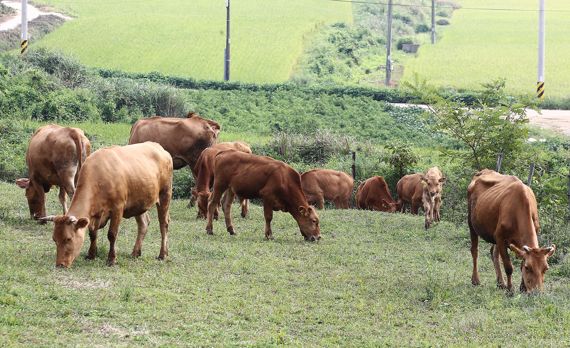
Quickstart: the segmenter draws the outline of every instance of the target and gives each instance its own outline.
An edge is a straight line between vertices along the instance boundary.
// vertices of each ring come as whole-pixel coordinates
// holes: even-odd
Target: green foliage
[[[464,103],[441,97],[434,93],[435,89],[422,83],[414,85],[407,83],[408,87],[419,95],[421,99],[431,104],[430,108],[433,118],[433,129],[451,137],[468,149],[467,153],[447,152],[452,156],[457,155],[474,169],[493,168],[497,154],[502,153],[504,157],[517,157],[520,153],[524,142],[528,136],[528,130],[524,125],[528,120],[525,113],[526,109],[533,106],[530,100],[517,100],[505,93],[505,80],[498,80],[484,85],[477,104],[468,107]]]
[[[14,182],[15,178],[25,177],[27,172],[25,160],[25,155],[29,139],[35,130],[35,128],[27,123],[0,119],[0,181]]]
[[[415,165],[418,161],[418,157],[413,151],[410,143],[403,141],[401,142],[393,142],[386,145],[386,147],[389,152],[389,162],[397,173],[400,178],[408,173],[409,169]]]
[[[402,50],[404,44],[410,44],[414,43],[413,39],[408,37],[404,38],[402,38],[397,41],[396,47],[398,50]]]
[[[436,21],[436,24],[440,26],[445,26],[450,24],[449,20],[445,19],[446,18],[441,18]]]
[[[430,32],[431,28],[427,24],[421,23],[416,26],[415,31],[417,33],[425,33]]]

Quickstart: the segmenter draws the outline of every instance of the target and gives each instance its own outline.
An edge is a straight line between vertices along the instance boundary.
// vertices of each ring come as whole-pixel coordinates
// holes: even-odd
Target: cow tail
[[[77,185],[77,183],[78,175],[82,166],[83,160],[84,162],[83,156],[83,152],[84,148],[83,147],[83,143],[81,137],[76,133],[78,132],[73,132],[72,135],[73,141],[74,141],[77,153],[77,158],[78,162],[77,169],[74,180],[74,184]]]

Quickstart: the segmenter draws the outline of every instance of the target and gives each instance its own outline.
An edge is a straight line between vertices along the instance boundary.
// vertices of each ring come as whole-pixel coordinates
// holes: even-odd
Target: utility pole
[[[21,40],[20,47],[21,55],[22,55],[27,51],[28,45],[28,31],[27,10],[27,0],[22,0],[21,3]]]
[[[538,40],[538,68],[537,91],[537,96],[539,99],[543,99],[545,90],[544,88],[545,80],[544,68],[545,58],[545,0],[539,0],[539,24],[538,33],[539,31]]]
[[[392,32],[392,9],[393,1],[389,0],[388,4],[387,35],[387,42],[386,71],[386,76],[385,85],[390,87],[391,77],[391,72],[392,68],[391,59]]]
[[[435,0],[432,0],[431,9],[431,43],[435,45],[436,39],[435,18]]]
[[[227,12],[226,25],[226,43],[225,52],[224,73],[224,81],[229,81],[230,77],[230,0],[226,0],[226,8]]]

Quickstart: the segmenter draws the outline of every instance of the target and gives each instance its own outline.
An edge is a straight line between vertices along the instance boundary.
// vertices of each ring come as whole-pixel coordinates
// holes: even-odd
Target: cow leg
[[[208,203],[207,212],[207,220],[206,233],[212,235],[213,233],[213,218],[215,211],[220,203],[221,197],[221,195],[224,191],[220,189],[215,187],[213,192]]]
[[[440,220],[440,213],[441,201],[441,197],[437,196],[434,200],[434,207],[433,211],[434,217],[434,221],[439,222]]]
[[[228,231],[230,235],[235,235],[234,227],[233,226],[231,216],[231,210],[232,204],[235,198],[235,193],[230,189],[228,189],[225,194],[225,196],[223,202],[223,210],[225,219],[225,223]]]
[[[324,209],[324,199],[323,195],[319,195],[317,198],[316,203],[316,208],[319,209]]]
[[[429,202],[425,202],[424,201],[423,206],[425,213],[425,221],[424,226],[426,230],[430,227],[433,217],[433,205],[431,201]]]
[[[66,214],[68,209],[67,207],[66,196],[66,192],[62,185],[59,191],[59,200],[63,208],[63,212],[64,216]]]
[[[416,215],[418,215],[419,208],[419,204],[417,202],[413,201],[412,200],[411,207],[411,214]]]
[[[194,207],[197,199],[195,195],[193,194],[191,194],[190,201],[189,200],[188,208],[190,208]],[[192,191],[190,192],[193,192],[193,188]]]
[[[480,282],[478,270],[478,236],[475,232],[470,226],[471,251],[471,253],[473,262],[472,279],[472,284],[478,286],[476,285],[480,285]]]
[[[267,240],[272,240],[274,239],[272,233],[271,227],[271,223],[273,216],[273,210],[272,206],[268,203],[264,202],[264,207],[265,227],[265,236]]]
[[[513,288],[512,287],[512,278],[513,268],[509,255],[508,256],[506,245],[503,240],[497,240],[497,243],[495,247],[498,251],[500,254],[507,277],[507,285],[506,287],[508,291],[512,293]],[[497,235],[499,234],[494,234]]]
[[[247,216],[249,208],[249,200],[247,199],[240,199],[241,211],[241,217],[244,218]]]
[[[142,244],[147,232],[150,221],[150,217],[147,211],[140,215],[134,217],[137,223],[137,238],[132,253],[132,257],[140,257],[142,254],[141,249],[142,251]]]
[[[86,259],[91,260],[95,259],[97,252],[97,234],[98,230],[91,230],[90,228],[89,233],[90,241],[90,245]]]
[[[171,201],[172,193],[172,187],[169,185],[166,190],[159,194],[159,201],[157,205],[157,212],[159,223],[161,235],[161,246],[159,254],[160,255],[156,258],[163,261],[167,255],[168,257],[168,229],[170,220],[169,211],[169,206]]]
[[[122,211],[115,211],[111,213],[110,225],[108,232],[108,238],[110,245],[107,263],[108,266],[112,266],[116,264],[116,257],[115,244],[122,215]]]
[[[491,250],[492,259],[494,266],[496,274],[496,277],[497,287],[504,289],[506,288],[502,274],[501,269],[500,255],[499,248],[495,245],[494,245]]]

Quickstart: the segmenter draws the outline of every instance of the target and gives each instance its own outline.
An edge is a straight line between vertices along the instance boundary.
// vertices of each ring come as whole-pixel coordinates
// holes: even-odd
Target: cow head
[[[197,218],[207,218],[208,203],[211,193],[208,191],[202,191],[198,192],[194,190],[193,189],[192,194],[196,197],[198,208],[198,213]]]
[[[73,216],[61,215],[59,216],[51,216],[43,218],[41,220],[54,222],[54,226],[53,239],[56,244],[56,267],[63,267],[68,268],[79,254],[81,250],[84,241],[85,231],[89,223],[89,218],[82,218],[78,219]]]
[[[216,122],[208,119],[203,118],[196,113],[192,111],[188,113],[187,118],[201,123],[205,132],[212,137],[212,144],[216,142],[214,141],[216,140],[221,129],[220,125]]]
[[[399,211],[399,207],[397,203],[398,202],[391,202],[385,199],[382,199],[382,207],[383,211],[392,213],[397,211],[398,209]]]
[[[321,239],[320,233],[319,218],[317,214],[315,209],[311,206],[299,206],[298,210],[299,214],[298,218],[296,219],[300,229],[302,236],[308,241],[315,241]]]
[[[556,247],[554,244],[549,247],[543,248],[531,248],[525,245],[522,250],[510,243],[509,247],[516,255],[516,256],[522,260],[521,265],[522,280],[520,288],[523,292],[541,291],[543,287],[545,274],[549,267],[548,264],[547,259],[554,254]]]
[[[443,186],[444,182],[446,181],[446,177],[430,177],[423,175],[421,177],[421,184],[423,185],[424,191],[430,198],[432,198],[441,193]]]
[[[21,188],[25,190],[25,195],[27,199],[29,207],[30,215],[33,219],[37,219],[46,215],[45,210],[45,193],[42,187],[34,184],[30,179],[26,178],[21,178],[16,180],[16,185]]]

